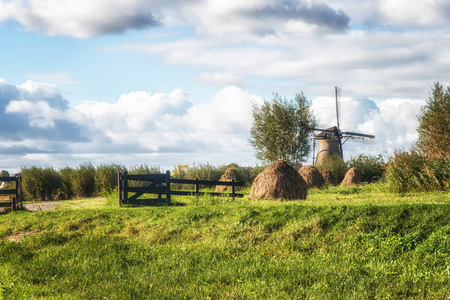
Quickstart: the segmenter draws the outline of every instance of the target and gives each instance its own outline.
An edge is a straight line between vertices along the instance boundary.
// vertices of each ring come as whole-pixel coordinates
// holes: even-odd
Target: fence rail
[[[164,174],[127,174],[127,172],[119,172],[118,177],[118,194],[119,204],[152,204],[163,203],[170,204],[172,195],[197,196],[207,195],[218,196],[243,197],[243,194],[236,193],[236,187],[243,186],[243,183],[234,181],[217,181],[177,179],[171,178],[169,170]],[[231,188],[231,193],[226,193],[200,192],[199,189],[200,185],[215,186],[219,185],[230,186]],[[175,184],[194,185],[194,191],[182,191],[172,190],[171,184]],[[145,186],[130,186],[129,181],[141,181],[150,182]],[[138,198],[145,194],[156,194],[158,198],[150,199],[144,199]],[[129,197],[128,193],[135,193]],[[165,198],[161,197],[165,194]]]
[[[0,182],[14,182],[14,189],[0,189],[0,195],[9,195],[11,199],[5,200],[0,200],[0,207],[11,207],[12,211],[23,208],[23,203],[22,180],[20,175],[18,175],[14,176],[0,177]]]

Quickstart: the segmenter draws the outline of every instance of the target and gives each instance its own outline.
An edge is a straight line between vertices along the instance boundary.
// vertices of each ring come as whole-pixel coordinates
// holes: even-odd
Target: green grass
[[[208,197],[178,197],[173,200],[186,206],[132,207],[117,207],[115,194],[102,201],[78,200],[64,201],[56,211],[31,213],[21,212],[0,214],[0,299],[143,299],[343,299],[446,299],[450,294],[450,198],[448,193],[419,193],[398,195],[385,192],[383,185],[368,185],[354,188],[333,188],[309,191],[308,201],[251,201],[243,199]]]

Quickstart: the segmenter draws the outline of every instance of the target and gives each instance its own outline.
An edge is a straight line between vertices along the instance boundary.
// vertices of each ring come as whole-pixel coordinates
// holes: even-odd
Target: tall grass
[[[425,156],[417,150],[413,148],[409,152],[405,151],[396,151],[390,161],[389,161],[386,173],[386,179],[390,186],[391,190],[398,192],[417,191],[445,190],[450,188],[450,156],[444,157],[427,157]]]
[[[113,193],[107,201],[69,201],[57,211],[32,213],[26,212],[0,214],[0,297],[8,299],[218,299],[445,299],[449,296],[450,274],[450,200],[447,193],[418,194],[416,204],[404,203],[405,196],[384,192],[381,185],[350,188],[332,188],[313,191],[309,200],[284,202],[206,197],[175,198],[175,202],[184,202],[186,206],[142,207],[117,207],[111,202],[117,199]],[[437,204],[428,204],[434,197]]]

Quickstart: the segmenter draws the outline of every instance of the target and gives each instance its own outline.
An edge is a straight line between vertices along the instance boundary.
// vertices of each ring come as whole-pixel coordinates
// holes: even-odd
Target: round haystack
[[[236,182],[240,181],[239,180],[239,171],[234,167],[228,167],[225,172],[222,176],[219,181],[225,181],[230,182],[233,180]],[[216,187],[216,192],[224,192],[231,191],[231,186],[219,185],[217,186]],[[236,186],[235,191],[236,191],[240,188]]]
[[[321,188],[325,183],[324,179],[322,175],[318,169],[315,166],[309,165],[300,168],[299,173],[302,176],[306,183],[308,188],[312,188],[314,187]]]
[[[255,200],[260,199],[280,199],[285,200],[306,199],[307,193],[307,184],[298,172],[284,161],[278,159],[269,166],[256,177],[252,185],[249,199]]]
[[[335,185],[336,183],[332,175],[331,171],[327,170],[325,170],[321,172],[321,173],[325,182],[325,184],[330,185]]]
[[[344,179],[341,184],[341,186],[353,186],[358,184],[362,182],[361,175],[359,171],[354,167],[351,167],[346,173]]]

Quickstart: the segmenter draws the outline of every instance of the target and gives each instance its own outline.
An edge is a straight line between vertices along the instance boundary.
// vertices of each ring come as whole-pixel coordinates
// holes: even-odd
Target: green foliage
[[[11,299],[281,299],[431,299],[444,299],[448,296],[450,248],[450,200],[447,193],[423,193],[418,196],[420,204],[408,201],[398,204],[405,197],[373,188],[376,184],[353,188],[351,193],[331,194],[330,191],[351,191],[336,187],[312,192],[318,195],[315,201],[297,202],[245,201],[213,201],[208,197],[200,197],[201,205],[127,208],[119,208],[113,204],[89,209],[72,209],[37,213],[21,212],[0,215],[0,298]],[[90,204],[95,201],[77,201],[68,202]],[[431,199],[442,199],[437,203],[429,203]],[[367,198],[371,198],[374,203],[365,203]],[[347,203],[339,203],[338,196]],[[387,199],[380,203],[376,202],[381,198]]]
[[[329,156],[325,156],[323,160],[320,164],[317,165],[318,170],[321,171],[328,170],[331,172],[333,180],[336,183],[340,183],[344,178],[345,174],[347,170],[347,166],[345,162],[338,153]]]
[[[62,185],[62,177],[57,171],[50,167],[43,168],[33,167],[28,168],[22,168],[22,186],[24,194],[24,198],[27,200],[52,200],[56,196],[58,191]]]
[[[354,167],[360,171],[363,182],[369,182],[369,183],[377,181],[383,176],[384,172],[384,161],[381,155],[376,156],[361,154],[355,157],[351,157],[349,161],[347,161],[347,169]]]
[[[118,172],[126,169],[125,167],[120,165],[112,163],[108,165],[106,164],[102,164],[96,168],[95,178],[95,182],[96,188],[97,193],[109,193],[115,189],[118,185]]]
[[[225,171],[227,167],[218,167],[208,163],[204,164],[195,164],[189,168],[189,170],[186,174],[186,179],[188,179],[193,180],[197,178],[200,180],[218,181]]]
[[[294,99],[288,100],[274,92],[272,102],[265,101],[262,107],[254,105],[253,110],[253,121],[249,139],[249,143],[254,147],[257,159],[269,163],[279,159],[284,160],[290,164],[298,164],[307,157],[311,150],[311,142],[309,136],[316,124],[315,119],[310,109],[310,104],[303,93],[295,95]]]
[[[75,170],[72,168],[67,166],[59,170],[60,176],[61,174],[62,182],[61,187],[59,191],[59,198],[62,199],[71,199],[74,195],[75,197],[75,190],[74,192],[73,182],[75,174]]]
[[[386,179],[391,190],[401,193],[412,191],[446,190],[450,188],[450,156],[444,157],[427,157],[413,147],[409,152],[405,151],[396,151],[388,164],[386,172]]]
[[[419,122],[420,122],[418,130],[419,135],[418,146],[428,156],[450,156],[450,85],[445,89],[438,83],[436,83],[427,102],[426,106],[422,108],[421,112],[418,117]]]
[[[83,163],[76,169],[73,175],[73,189],[76,195],[82,197],[88,197],[93,195],[96,191],[95,184],[95,177],[96,171],[94,166],[90,163]]]

